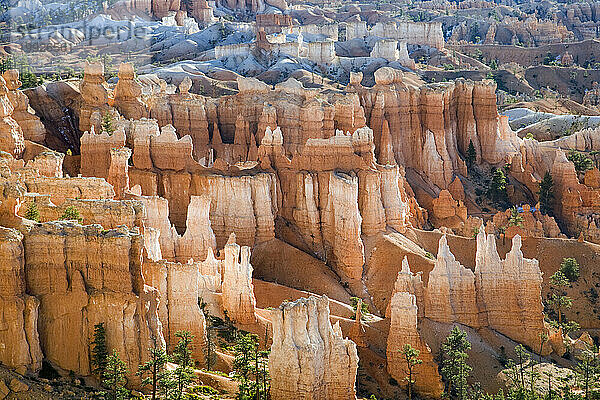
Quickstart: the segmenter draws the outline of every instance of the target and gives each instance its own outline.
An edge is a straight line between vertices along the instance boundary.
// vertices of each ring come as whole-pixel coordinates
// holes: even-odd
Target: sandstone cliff
[[[152,340],[163,341],[157,310],[159,293],[156,289],[144,285],[141,270],[142,236],[123,228],[105,231],[98,225],[82,226],[69,222],[54,222],[35,225],[24,237],[25,273],[27,287],[30,293],[39,299],[40,307],[37,327],[45,358],[62,370],[90,376],[90,345],[95,324],[103,322],[106,327],[107,347],[116,349],[131,371],[137,370],[137,366],[147,360],[146,348],[151,347]],[[138,378],[130,371],[128,380],[134,387],[139,384]],[[63,340],[67,334],[71,338],[67,341]]]
[[[17,158],[21,157],[25,149],[24,137],[22,129],[12,116],[14,111],[14,107],[9,97],[9,90],[6,85],[4,78],[0,79],[0,151],[4,151],[12,155]]]
[[[448,323],[456,322],[473,327],[480,326],[478,308],[476,302],[475,277],[472,271],[461,265],[450,251],[445,236],[442,236],[439,242],[438,252],[434,267],[430,273],[426,293],[425,315],[432,320]]]
[[[176,263],[163,261],[154,262],[150,260],[144,260],[143,269],[143,275],[147,284],[158,289],[160,296],[158,315],[162,326],[162,330],[168,351],[172,351],[177,344],[179,340],[175,335],[178,331],[186,331],[191,333],[194,337],[191,349],[194,360],[202,363],[205,359],[206,333],[206,323],[204,314],[199,306],[199,276],[200,268],[198,262]]]
[[[84,77],[80,84],[81,102],[79,110],[79,130],[82,132],[91,131],[92,126],[100,132],[102,116],[110,111],[108,104],[109,96],[104,77],[104,65],[101,63],[90,63],[86,62],[84,65]]]
[[[514,340],[536,349],[540,348],[540,334],[546,332],[541,294],[542,276],[537,260],[524,258],[521,249],[521,239],[519,235],[514,236],[512,240],[512,248],[503,261],[497,254],[495,236],[486,234],[481,227],[477,237],[477,247],[475,273],[475,282],[477,293],[477,301],[481,311],[480,316],[482,325],[487,326],[500,332]]]

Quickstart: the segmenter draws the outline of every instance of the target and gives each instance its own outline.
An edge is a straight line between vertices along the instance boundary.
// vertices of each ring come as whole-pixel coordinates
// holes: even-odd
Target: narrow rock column
[[[429,347],[421,338],[417,328],[417,308],[415,296],[407,292],[398,292],[393,295],[390,307],[391,313],[390,332],[388,336],[386,353],[388,373],[399,382],[403,382],[405,377],[405,362],[401,352],[404,345],[409,344],[414,348],[420,351],[419,358],[424,362],[415,367],[416,378],[414,388],[419,394],[434,398],[439,398],[443,391],[443,387],[436,364],[433,360],[433,356]]]
[[[236,236],[232,233],[225,247],[225,261],[223,265],[223,280],[222,284],[223,302],[223,307],[230,319],[240,324],[251,324],[256,322],[255,308],[256,304],[256,300],[254,296],[252,280],[252,273],[253,269],[250,263],[250,248],[246,246],[241,247],[235,243]]]
[[[120,148],[114,148],[110,150],[110,165],[108,173],[107,181],[113,185],[115,193],[115,199],[124,199],[124,194],[129,188],[128,161],[132,154],[131,149],[124,147]]]

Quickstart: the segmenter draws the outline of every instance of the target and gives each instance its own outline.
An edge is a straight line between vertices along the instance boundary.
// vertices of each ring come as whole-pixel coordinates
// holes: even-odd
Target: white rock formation
[[[272,311],[273,341],[269,358],[269,369],[272,377],[271,394],[273,400],[305,399],[340,400],[356,399],[355,383],[358,366],[358,357],[355,343],[348,339],[344,339],[338,322],[332,327],[329,317],[329,301],[327,297],[310,296],[308,299],[302,298],[294,302],[282,304],[278,309]]]

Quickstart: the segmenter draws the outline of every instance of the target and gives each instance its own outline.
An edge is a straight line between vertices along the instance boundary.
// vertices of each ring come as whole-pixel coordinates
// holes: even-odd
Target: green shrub
[[[567,157],[568,160],[574,163],[576,171],[579,173],[583,173],[593,168],[594,164],[592,160],[583,154],[579,152],[574,150],[570,150]]]
[[[82,217],[81,217],[79,212],[78,209],[73,206],[68,206],[64,211],[61,217],[60,216],[60,220],[76,220],[80,223],[84,222]]]
[[[40,222],[40,214],[36,203],[34,202],[33,202],[29,204],[27,209],[25,213],[25,218],[36,222]]]
[[[357,297],[351,297],[350,301],[353,311],[356,312],[359,303],[360,303],[361,309],[361,313],[363,317],[363,319],[365,315],[369,313],[367,304],[361,299]]]
[[[202,386],[197,386],[193,387],[191,391],[195,394],[212,395],[218,395],[219,391],[209,386],[205,385],[200,385]]]

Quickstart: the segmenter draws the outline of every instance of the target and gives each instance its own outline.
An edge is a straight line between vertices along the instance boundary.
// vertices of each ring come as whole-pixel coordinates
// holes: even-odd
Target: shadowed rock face
[[[329,318],[329,307],[327,297],[310,296],[291,303],[285,303],[278,309],[271,312],[273,328],[273,343],[269,357],[269,370],[272,378],[271,395],[273,399],[280,400],[293,398],[304,399],[317,399],[350,400],[356,398],[355,383],[358,361],[356,346],[351,340],[343,338],[339,323],[332,327]]]

